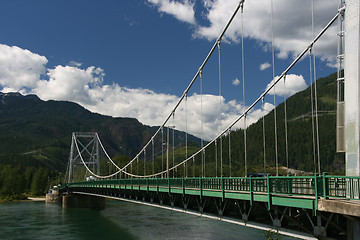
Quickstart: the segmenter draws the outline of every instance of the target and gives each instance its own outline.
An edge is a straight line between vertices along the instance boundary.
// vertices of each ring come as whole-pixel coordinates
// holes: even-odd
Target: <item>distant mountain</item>
[[[89,111],[75,103],[64,101],[44,101],[40,99],[35,95],[30,95],[24,96],[19,93],[0,93],[0,164],[19,164],[29,166],[39,166],[57,169],[64,169],[67,163],[70,151],[71,137],[72,132],[97,132],[110,156],[119,155],[125,155],[132,157],[137,153],[150,138],[157,128],[143,125],[137,120],[133,118],[115,118],[94,113]],[[175,136],[175,144],[184,143],[184,133],[176,131]],[[188,135],[188,140],[199,144],[200,140],[194,136]],[[161,146],[161,142],[157,145]]]
[[[71,133],[75,131],[90,132],[98,132],[110,156],[121,155],[134,156],[158,128],[146,126],[132,118],[115,118],[93,113],[75,103],[63,101],[43,101],[34,95],[24,96],[18,93],[0,93],[0,164],[6,163],[46,167],[54,169],[65,169],[70,151]],[[288,136],[289,167],[312,172],[315,170],[313,148],[310,86],[309,88],[294,95],[286,100]],[[317,80],[317,89],[319,120],[320,161],[322,171],[340,174],[344,172],[344,154],[336,153],[336,73]],[[262,118],[255,123],[249,126],[247,130],[247,152],[248,172],[263,172],[263,135]],[[232,176],[242,176],[244,169],[244,145],[243,130],[231,131],[231,142]],[[265,118],[266,167],[275,167],[274,114],[272,110]],[[278,156],[280,166],[286,166],[284,102],[276,107],[277,113]],[[206,150],[206,176],[215,175],[215,153],[218,152],[218,161],[220,161],[219,143],[217,152],[213,145]],[[222,151],[225,177],[229,174],[228,145],[228,135],[223,138],[223,147]],[[185,142],[184,133],[175,131],[175,146]],[[189,135],[189,141],[199,144],[200,139]],[[197,160],[196,165],[202,162]],[[161,146],[161,142],[155,145]]]

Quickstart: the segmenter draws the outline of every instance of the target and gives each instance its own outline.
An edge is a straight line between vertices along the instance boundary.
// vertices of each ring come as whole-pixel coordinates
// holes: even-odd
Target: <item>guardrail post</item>
[[[168,192],[169,196],[171,193],[170,180],[170,178],[168,178]]]
[[[159,188],[158,177],[156,177],[156,184],[157,192],[159,195]]]
[[[253,199],[252,184],[252,179],[250,175],[249,177],[249,183],[250,197],[250,204],[252,207],[253,203]]]
[[[224,178],[225,177],[221,176],[221,186],[222,196],[222,200],[223,202],[225,197],[224,186]]]
[[[318,190],[318,184],[317,179],[317,175],[315,172],[314,177],[314,189],[315,199],[314,214],[316,216],[318,208],[318,195],[319,197]]]
[[[323,197],[324,199],[328,199],[328,189],[327,182],[328,182],[326,178],[326,174],[328,173],[324,172],[323,173],[322,179],[323,181]]]
[[[202,192],[203,194],[202,185],[202,177],[200,177],[199,180],[200,194],[200,199],[202,199]]]
[[[270,185],[270,180],[269,175],[268,173],[266,179],[267,183],[267,187],[268,201],[268,210],[271,210],[271,195],[270,190],[271,186]]]
[[[147,185],[147,194],[149,191],[149,179],[147,177],[146,181]]]
[[[182,177],[182,188],[183,196],[185,196],[185,188],[184,181],[184,177]]]

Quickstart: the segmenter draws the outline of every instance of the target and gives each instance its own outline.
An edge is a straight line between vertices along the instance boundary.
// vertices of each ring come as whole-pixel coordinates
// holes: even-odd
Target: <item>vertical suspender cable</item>
[[[315,174],[317,172],[316,167],[316,153],[315,136],[315,132],[314,115],[313,97],[313,82],[312,65],[312,49],[310,49],[309,52],[309,57],[310,63],[309,67],[310,73],[310,83],[311,99],[310,97],[311,103],[311,108],[312,126],[312,131],[313,149],[313,154],[314,166],[314,170]]]
[[[231,127],[229,130],[229,177],[233,176],[231,175],[232,171],[231,173],[232,168],[230,167],[232,167],[231,164],[231,159],[232,161],[231,156]]]
[[[137,175],[139,175],[139,160],[138,156],[136,160],[137,162]]]
[[[200,103],[201,101],[200,105],[200,109],[201,125],[201,148],[203,148],[203,124],[202,107],[202,93],[203,95],[202,88],[202,70],[204,69],[201,69],[200,72]],[[201,169],[202,177],[204,177],[204,161],[203,150],[201,153]]]
[[[246,109],[245,96],[245,75],[244,50],[244,30],[243,25],[244,27],[243,20],[243,3],[241,6],[241,23],[242,21],[241,30],[241,37],[242,55],[242,73],[243,91],[243,100],[244,110]],[[245,178],[247,175],[247,130],[246,117],[246,113],[244,116],[244,153],[245,171]]]
[[[263,130],[263,149],[264,165],[264,171],[266,174],[266,141],[265,137],[266,139],[265,132],[265,106],[264,97],[262,97],[262,103],[263,113],[262,118],[263,122],[262,120]]]
[[[154,143],[154,139],[152,139],[152,163],[153,161],[152,168],[152,174],[154,174],[155,170],[154,171],[155,166],[155,162],[154,164],[155,158],[155,154]]]
[[[286,160],[287,168],[289,168],[289,164],[288,151],[288,135],[287,118],[287,113],[286,96],[287,93],[286,88],[286,74],[284,77],[284,115],[285,131],[285,144],[286,156]]]
[[[203,148],[202,153],[204,165],[203,164],[204,168],[204,177],[206,177],[206,163],[205,152],[205,148]]]
[[[188,139],[187,130],[188,132],[187,125],[187,119],[188,115],[187,110],[187,101],[188,97],[186,92],[185,101],[185,126],[186,124],[185,131],[185,153],[186,157],[185,159],[189,158],[188,157]],[[188,177],[188,162],[185,162],[185,176]]]
[[[315,104],[315,110],[316,126],[317,148],[318,166],[318,171],[319,175],[321,174],[320,157],[319,135],[318,113],[317,93],[316,71],[316,62],[315,47],[313,47],[314,52],[313,55],[313,68],[314,78]],[[312,35],[314,39],[314,0],[312,0]]]
[[[131,175],[133,175],[133,162],[131,162],[130,167]],[[127,176],[127,174],[124,175]],[[130,177],[133,178],[133,176]]]
[[[146,174],[146,148],[144,148],[144,177]]]
[[[216,178],[218,175],[217,176],[218,171],[218,167],[217,169],[218,161],[218,155],[217,142],[217,138],[214,143],[215,147],[215,155],[216,169]]]
[[[193,156],[193,177],[195,177],[195,156]]]
[[[218,42],[218,50],[219,74],[219,91],[220,109],[220,121],[221,123],[222,113],[221,115],[222,109],[222,104],[221,81],[221,46],[220,48],[221,43],[221,39],[219,37]],[[223,177],[223,164],[222,147],[222,135],[220,138],[220,176]]]
[[[172,146],[173,144],[172,151],[173,149],[172,153],[173,152],[172,156],[173,154],[173,168],[175,165],[175,137],[174,133],[175,129],[174,121],[175,111],[173,114],[173,124],[172,129],[173,127],[172,142]],[[176,170],[178,169],[173,169],[173,179],[175,176],[175,170],[178,171]]]
[[[276,170],[276,174],[278,177],[279,173],[279,169],[278,157],[277,134],[277,130],[276,105],[276,99],[275,84],[273,88],[274,90],[274,124],[275,142],[275,152]],[[275,81],[275,65],[274,46],[274,30],[273,11],[273,0],[271,0],[271,15],[272,39],[272,58],[273,76],[273,81]]]
[[[164,171],[164,153],[163,155],[164,151],[163,146],[164,146],[163,131],[163,127],[161,127],[161,135],[162,139],[161,146],[161,152],[162,156],[161,157],[162,161],[161,166],[161,171]],[[163,173],[162,176],[163,178]]]
[[[169,140],[170,142],[169,138],[170,140],[169,134],[169,130],[170,126],[168,124],[167,131],[167,137],[166,152],[166,172],[167,178],[170,178],[169,169]]]

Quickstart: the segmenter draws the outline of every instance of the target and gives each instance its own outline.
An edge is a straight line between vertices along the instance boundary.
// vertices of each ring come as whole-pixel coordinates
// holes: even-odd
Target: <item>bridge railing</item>
[[[334,176],[325,176],[324,182],[325,190],[326,190],[324,196],[326,198],[339,198],[353,200],[360,200],[360,178],[358,177],[354,177]]]
[[[135,178],[91,181],[83,182],[69,183],[63,186],[62,189],[66,187],[107,188],[121,188],[123,185],[127,189],[140,189],[144,187],[151,188],[174,188],[193,189],[213,191],[240,192],[248,192],[270,194],[304,196],[318,198],[332,198],[339,199],[360,200],[360,177],[332,176],[324,174],[320,176],[287,176],[247,177],[234,177],[182,178]]]

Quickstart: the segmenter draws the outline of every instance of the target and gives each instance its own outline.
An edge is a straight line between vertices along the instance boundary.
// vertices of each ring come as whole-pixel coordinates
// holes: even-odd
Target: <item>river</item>
[[[264,231],[206,218],[138,204],[112,200],[107,200],[106,205],[106,209],[101,211],[88,209],[62,209],[60,205],[56,204],[47,204],[43,202],[33,202],[29,201],[21,202],[0,203],[0,239],[5,240],[45,239],[50,240],[106,240],[110,239],[125,240],[135,240],[156,239],[163,240],[174,239],[178,240],[185,239],[198,239],[215,240],[224,239],[228,240],[235,239],[239,240],[244,239],[248,240],[265,239]],[[281,239],[285,240],[294,238],[281,236]]]

